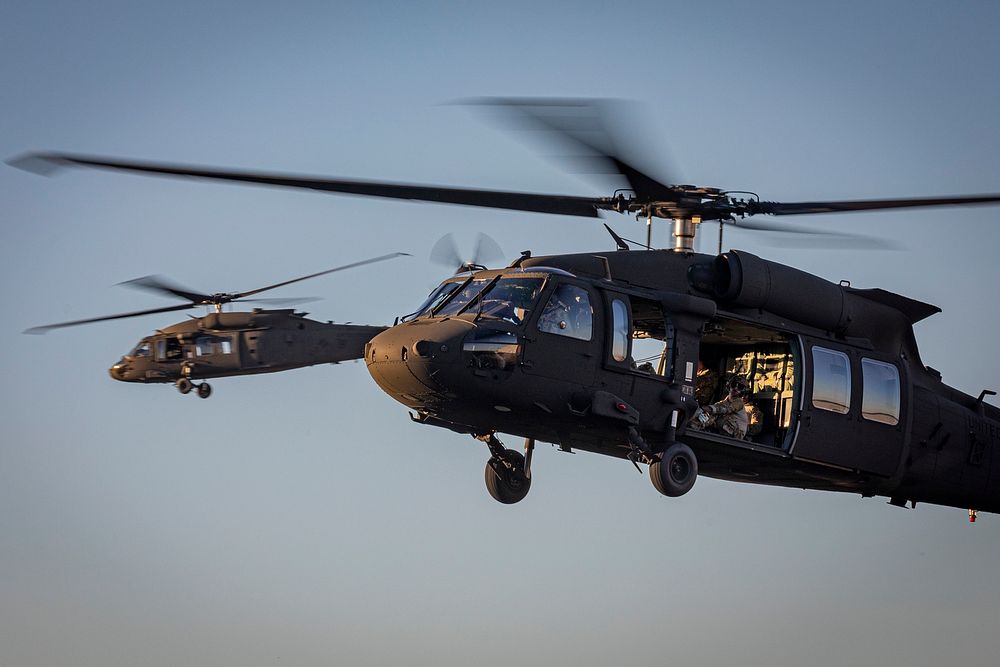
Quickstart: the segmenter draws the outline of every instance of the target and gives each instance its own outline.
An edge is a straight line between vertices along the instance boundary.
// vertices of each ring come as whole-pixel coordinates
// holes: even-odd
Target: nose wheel
[[[530,489],[531,481],[530,463],[535,441],[526,439],[525,456],[515,450],[505,448],[494,434],[478,437],[490,447],[491,456],[485,467],[484,476],[487,490],[494,499],[503,504],[514,504],[524,499]]]

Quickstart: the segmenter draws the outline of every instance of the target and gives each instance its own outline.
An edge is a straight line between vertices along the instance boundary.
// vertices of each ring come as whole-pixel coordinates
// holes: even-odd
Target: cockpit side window
[[[562,284],[557,287],[549,298],[538,320],[538,329],[543,332],[588,341],[592,339],[593,321],[593,311],[587,291],[574,285],[568,284]]]
[[[152,350],[151,345],[149,341],[143,341],[132,351],[131,356],[138,358],[150,357],[152,354]]]
[[[613,361],[621,363],[625,361],[629,355],[629,328],[628,309],[623,300],[615,298],[612,302],[612,345],[611,352]]]

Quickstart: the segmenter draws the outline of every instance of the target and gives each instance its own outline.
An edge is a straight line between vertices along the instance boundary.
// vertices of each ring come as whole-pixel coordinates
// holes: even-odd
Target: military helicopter
[[[183,304],[33,327],[24,333],[42,334],[53,329],[207,306],[213,307],[214,312],[159,329],[142,340],[108,370],[112,378],[123,382],[144,383],[174,383],[181,394],[188,394],[194,389],[199,397],[208,399],[213,389],[204,379],[277,372],[319,364],[334,363],[361,358],[365,344],[386,327],[317,322],[292,309],[254,309],[248,312],[223,312],[224,304],[244,301],[249,297],[297,282],[406,255],[396,252],[330,269],[244,292],[203,294],[177,286],[159,277],[149,276],[128,281],[123,285],[189,300]],[[277,302],[304,301],[300,299],[276,299]],[[257,302],[268,301],[261,298],[252,298]]]
[[[647,465],[653,487],[670,498],[689,493],[699,474],[726,480],[888,497],[895,507],[925,502],[978,511],[1000,512],[1000,409],[984,402],[988,389],[973,397],[943,384],[940,373],[921,362],[912,326],[941,309],[882,289],[857,289],[734,249],[714,256],[695,252],[695,235],[706,222],[756,229],[776,228],[747,218],[919,207],[997,204],[1000,195],[786,203],[765,201],[752,193],[666,183],[642,171],[610,142],[600,142],[599,106],[584,100],[495,100],[530,128],[543,128],[626,181],[628,187],[603,197],[569,196],[251,172],[55,153],[30,154],[13,163],[40,172],[66,165],[595,218],[603,212],[631,213],[648,224],[645,245],[614,235],[616,251],[533,257],[528,251],[505,268],[474,270],[448,278],[411,314],[371,338],[362,356],[377,386],[411,411],[413,421],[473,436],[489,448],[484,480],[491,496],[506,505],[522,500],[530,490],[532,457],[536,440]],[[714,431],[702,426],[701,416],[735,399],[757,411],[755,431]],[[652,219],[672,220],[672,248],[652,249]],[[525,438],[523,454],[502,444],[498,432]],[[701,382],[707,373],[716,375],[716,383]]]

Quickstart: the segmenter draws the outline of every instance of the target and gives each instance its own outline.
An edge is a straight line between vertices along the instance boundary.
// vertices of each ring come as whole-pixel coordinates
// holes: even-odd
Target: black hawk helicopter
[[[645,173],[607,141],[599,105],[587,100],[490,100],[528,128],[550,130],[562,144],[582,149],[583,157],[626,179],[628,187],[605,197],[568,196],[239,171],[56,153],[35,153],[12,161],[16,166],[43,172],[66,165],[595,218],[606,212],[633,214],[647,222],[647,241],[639,252],[614,233],[617,251],[532,257],[528,251],[504,269],[478,268],[446,279],[415,312],[373,337],[362,350],[369,372],[380,388],[410,410],[413,421],[474,436],[490,449],[484,478],[490,494],[501,503],[518,503],[530,489],[532,455],[536,440],[647,464],[654,488],[672,498],[689,492],[699,474],[726,480],[888,497],[894,506],[924,502],[969,509],[970,521],[978,511],[1000,512],[1000,409],[985,403],[986,389],[975,398],[950,387],[920,357],[911,326],[941,309],[882,289],[856,289],[738,250],[721,252],[722,225],[735,224],[751,229],[776,228],[747,218],[906,208],[1000,203],[1000,195],[786,203],[763,201],[753,193],[665,183]],[[720,254],[695,253],[695,234],[706,221],[720,224]],[[651,249],[652,219],[672,220],[673,248]],[[524,454],[504,446],[496,434],[507,433],[525,438]]]
[[[142,340],[108,370],[113,379],[132,383],[173,383],[183,395],[194,389],[199,397],[208,398],[213,390],[205,379],[284,371],[313,365],[361,359],[365,344],[386,327],[318,322],[293,309],[269,309],[255,308],[251,311],[224,312],[224,304],[245,301],[300,302],[304,299],[279,299],[247,298],[264,292],[312,278],[405,255],[397,252],[345,265],[244,292],[204,294],[174,285],[159,277],[149,276],[128,281],[124,285],[184,299],[189,303],[33,327],[24,333],[42,334],[53,329],[207,306],[214,306],[214,312],[159,329]]]

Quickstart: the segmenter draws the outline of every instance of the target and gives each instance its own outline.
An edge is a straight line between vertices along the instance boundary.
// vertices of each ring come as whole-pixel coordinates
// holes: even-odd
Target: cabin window
[[[213,354],[213,339],[208,337],[200,337],[195,340],[196,356],[205,356]]]
[[[220,349],[222,354],[232,354],[232,341],[228,338],[222,338],[220,341]]]
[[[548,300],[539,318],[537,326],[540,331],[586,341],[592,340],[593,320],[593,311],[587,291],[579,287],[568,284],[562,284],[557,287]]]
[[[619,299],[612,300],[612,313],[613,317],[612,330],[612,347],[611,349],[612,359],[617,362],[624,362],[628,356],[629,333],[628,314],[628,310],[624,302]]]
[[[862,401],[862,416],[866,419],[891,425],[896,425],[899,421],[900,397],[900,390],[898,369],[894,365],[862,357],[861,363],[863,380]]]
[[[157,361],[173,361],[183,358],[183,348],[181,342],[175,337],[157,339],[156,344],[156,357]]]
[[[851,378],[849,357],[844,353],[819,347],[813,347],[813,390],[812,403],[814,407],[842,414],[848,413],[850,408]]]

